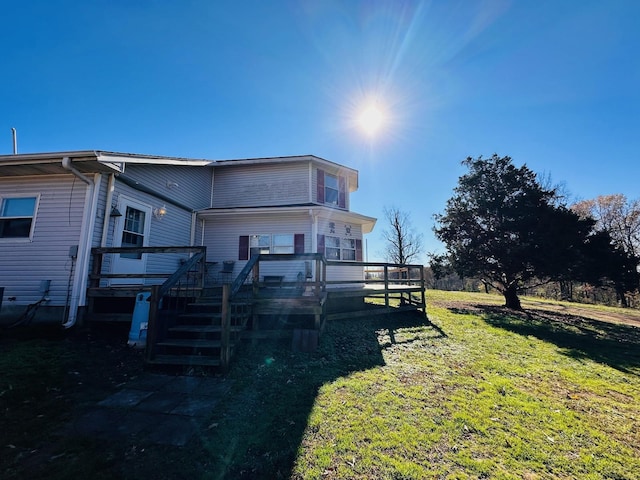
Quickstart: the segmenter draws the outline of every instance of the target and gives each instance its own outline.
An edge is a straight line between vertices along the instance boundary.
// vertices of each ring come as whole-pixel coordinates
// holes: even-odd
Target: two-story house
[[[212,266],[211,278],[220,279],[223,272],[231,279],[254,253],[323,253],[327,259],[342,262],[331,266],[328,275],[335,279],[353,280],[364,279],[362,266],[349,267],[349,263],[362,261],[363,236],[374,228],[376,219],[349,211],[350,196],[358,187],[358,171],[314,156],[302,156],[216,161],[94,151],[65,152],[0,156],[0,322],[5,324],[28,315],[73,325],[85,309],[92,262],[91,249],[97,247],[126,247],[207,246],[207,262]],[[102,266],[117,276],[109,280],[110,284],[146,284],[160,281],[134,276],[141,273],[159,276],[176,271],[186,255],[177,251],[172,254],[158,255],[121,253],[106,255]],[[310,275],[313,264],[304,261],[284,266],[274,262],[264,273],[290,279]]]

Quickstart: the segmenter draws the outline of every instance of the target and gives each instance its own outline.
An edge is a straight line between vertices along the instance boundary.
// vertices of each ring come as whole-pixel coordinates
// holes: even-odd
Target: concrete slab
[[[156,391],[164,387],[165,385],[174,380],[175,377],[164,375],[146,373],[131,381],[128,386],[135,389],[139,390],[152,391]]]
[[[167,391],[185,393],[192,393],[202,385],[206,378],[198,377],[186,377],[173,377],[173,379],[162,387],[162,390]]]
[[[154,392],[129,389],[124,389],[110,396],[98,403],[99,406],[120,408],[125,407],[132,407],[136,405],[145,398],[151,395]]]
[[[85,436],[105,436],[110,437],[115,435],[111,435],[114,431],[113,426],[121,423],[124,415],[121,411],[102,408],[96,408],[85,413],[73,421],[69,428],[74,434]]]
[[[140,411],[163,413],[169,413],[179,404],[184,400],[186,394],[177,392],[168,392],[165,391],[161,392],[153,393],[141,401],[135,406],[135,410]]]
[[[130,411],[123,416],[122,420],[119,424],[114,425],[114,429],[119,435],[124,436],[143,434],[148,431],[152,431],[158,423],[158,414],[134,411]]]
[[[175,446],[185,446],[198,430],[198,422],[191,417],[175,415],[167,415],[163,421],[154,427],[147,437],[148,440],[154,443]]]
[[[227,394],[231,387],[231,383],[223,379],[213,378],[204,378],[193,392],[198,395],[212,396],[216,396],[221,397]]]
[[[181,415],[193,417],[206,417],[212,414],[218,402],[218,399],[214,397],[204,396],[193,396],[185,399],[172,410],[171,413]]]

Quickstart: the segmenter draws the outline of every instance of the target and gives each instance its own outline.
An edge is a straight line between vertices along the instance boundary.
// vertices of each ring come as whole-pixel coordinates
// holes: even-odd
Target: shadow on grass
[[[214,457],[217,471],[211,478],[289,478],[312,410],[319,390],[322,386],[343,377],[385,365],[382,351],[396,342],[396,331],[400,329],[427,328],[432,325],[424,317],[407,313],[329,322],[316,353],[292,353],[291,340],[266,342],[246,348],[238,356],[229,375],[235,386],[227,398],[218,418],[214,420],[215,425],[202,440],[205,449]],[[434,327],[433,338],[443,337],[445,333]],[[380,337],[391,340],[381,345]],[[403,342],[410,341],[403,334]]]
[[[580,316],[546,310],[517,312],[500,307],[476,305],[471,313],[479,313],[488,324],[527,336],[533,336],[544,341],[552,343],[563,349],[565,354],[574,358],[587,358],[610,366],[622,372],[634,375],[640,375],[640,328],[632,326],[601,321]]]

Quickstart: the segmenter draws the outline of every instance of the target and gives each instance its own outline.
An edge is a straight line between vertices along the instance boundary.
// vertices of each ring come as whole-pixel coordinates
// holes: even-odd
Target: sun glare
[[[358,123],[363,132],[370,136],[374,136],[381,128],[385,122],[385,117],[383,112],[375,103],[367,106],[364,110],[362,110],[358,117]]]

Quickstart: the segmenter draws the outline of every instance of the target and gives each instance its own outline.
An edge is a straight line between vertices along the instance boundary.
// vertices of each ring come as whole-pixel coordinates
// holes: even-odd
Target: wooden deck
[[[307,348],[321,335],[328,320],[344,319],[412,310],[426,316],[426,305],[423,266],[379,263],[327,261],[321,254],[298,254],[260,255],[252,257],[232,283],[213,285],[206,283],[205,247],[147,247],[135,249],[94,249],[93,271],[88,294],[91,306],[98,300],[134,297],[143,290],[151,291],[147,340],[147,362],[155,364],[216,365],[225,371],[237,343],[243,335],[250,338],[263,338],[288,331],[282,323],[289,326],[290,335],[304,339]],[[175,272],[164,274],[136,274],[144,281],[164,279],[162,285],[107,286],[110,278],[132,278],[134,274],[102,274],[102,255],[135,250],[140,253],[182,253],[190,255]],[[270,274],[261,276],[260,266],[273,261],[282,262],[303,262],[313,265],[311,277],[305,278],[299,273],[297,281],[284,281],[284,276]],[[327,277],[327,267],[355,268],[363,278],[356,280],[332,280]]]

